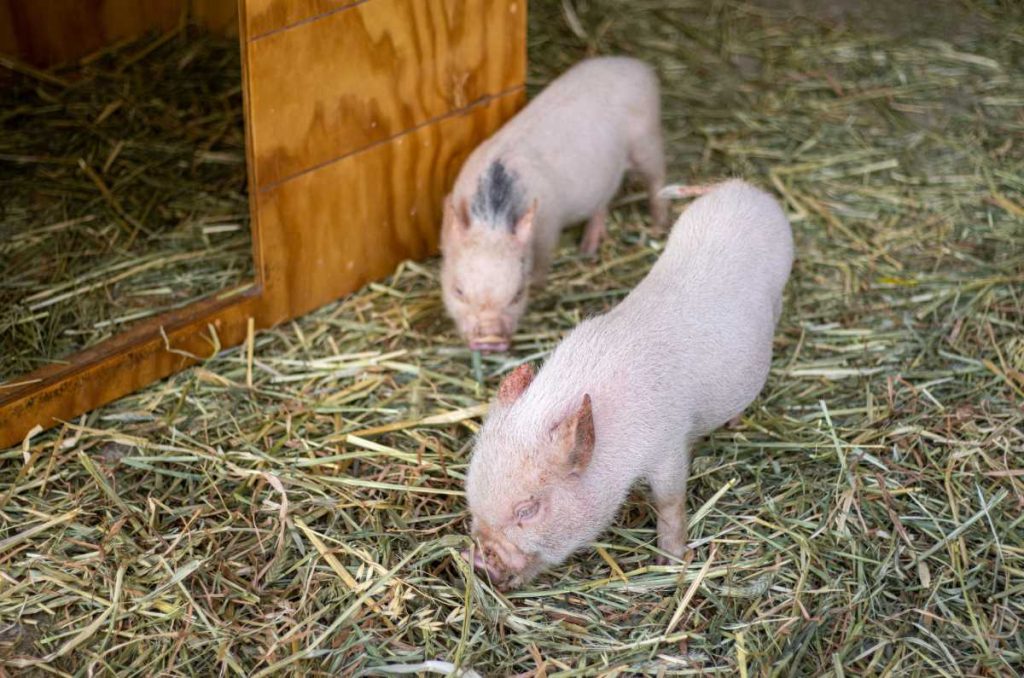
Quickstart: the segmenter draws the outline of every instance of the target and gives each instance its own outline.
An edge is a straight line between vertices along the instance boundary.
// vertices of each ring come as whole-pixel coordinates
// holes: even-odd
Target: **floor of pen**
[[[482,410],[500,375],[526,359],[539,362],[580,319],[612,307],[643,276],[665,239],[646,225],[642,196],[626,189],[596,264],[580,258],[568,233],[549,285],[532,303],[511,355],[484,358],[478,375],[443,314],[435,261],[404,264],[394,276],[294,322],[257,336],[251,363],[244,348],[232,350],[0,456],[0,659],[16,666],[50,655],[50,668],[69,673],[93,669],[127,675],[334,673],[401,665],[437,670],[456,663],[485,675],[701,674],[750,675],[1012,675],[1024,660],[1020,623],[1024,610],[1024,198],[1024,16],[1010,5],[977,4],[951,40],[936,40],[924,18],[919,36],[830,15],[793,20],[769,1],[706,3],[695,0],[594,0],[531,4],[531,85],[535,88],[586,53],[630,53],[653,61],[661,72],[672,177],[684,182],[740,174],[778,193],[792,219],[798,250],[768,385],[736,429],[722,430],[700,447],[690,488],[692,563],[656,567],[651,556],[654,514],[638,491],[600,542],[519,592],[502,596],[456,561],[466,527],[461,478]]]

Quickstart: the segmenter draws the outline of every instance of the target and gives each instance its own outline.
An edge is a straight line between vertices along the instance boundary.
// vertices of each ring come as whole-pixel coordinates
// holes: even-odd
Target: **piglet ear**
[[[520,245],[527,246],[531,241],[538,204],[535,198],[529,208],[519,219],[513,227],[513,237]]]
[[[467,230],[469,225],[466,204],[464,199],[457,204],[451,193],[446,196],[443,206],[442,235],[445,240],[456,238],[460,236]]]
[[[530,364],[526,363],[518,367],[504,378],[499,386],[498,399],[499,403],[503,405],[509,405],[516,401],[525,391],[528,388],[534,377],[534,372],[533,368]]]
[[[587,468],[591,460],[596,441],[590,395],[585,393],[582,403],[577,411],[567,417],[555,427],[555,438],[561,452],[564,456],[566,473],[579,475]]]

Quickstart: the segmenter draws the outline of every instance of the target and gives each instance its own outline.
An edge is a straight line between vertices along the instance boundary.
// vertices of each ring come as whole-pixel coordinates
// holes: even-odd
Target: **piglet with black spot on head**
[[[641,174],[649,190],[653,220],[661,226],[667,216],[667,204],[658,194],[665,180],[658,82],[652,68],[637,60],[618,56],[584,60],[555,80],[521,111],[468,157],[445,204],[441,238],[443,259],[441,277],[443,300],[459,331],[471,348],[488,351],[506,351],[526,307],[530,285],[543,282],[563,227],[587,220],[581,251],[595,255],[604,232],[608,206],[628,169]]]
[[[515,588],[594,540],[611,522],[635,481],[647,481],[658,516],[657,545],[665,555],[680,558],[686,549],[686,489],[693,443],[742,412],[760,392],[769,373],[774,332],[793,258],[792,236],[788,221],[777,202],[765,192],[735,179],[720,185],[695,201],[676,222],[662,255],[642,282],[612,311],[581,323],[562,341],[536,376],[526,364],[507,375],[477,439],[465,483],[476,545],[475,565],[502,588]]]

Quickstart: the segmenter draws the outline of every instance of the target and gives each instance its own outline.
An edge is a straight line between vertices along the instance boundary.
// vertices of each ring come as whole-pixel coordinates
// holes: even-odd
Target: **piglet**
[[[441,244],[443,257],[441,281],[444,304],[471,349],[491,351],[506,351],[527,303],[530,283],[542,284],[563,227],[588,219],[581,245],[583,253],[594,255],[603,236],[609,204],[628,169],[643,176],[648,188],[653,221],[661,225],[667,217],[667,201],[658,195],[665,176],[660,117],[660,97],[657,79],[652,69],[641,61],[617,56],[584,60],[553,81],[535,99],[469,156],[444,204]]]
[[[693,443],[743,411],[761,391],[769,372],[774,331],[793,257],[791,228],[779,204],[768,194],[742,181],[731,179],[694,201],[676,222],[662,255],[639,285],[612,311],[585,321],[568,334],[537,374],[524,364],[505,377],[474,447],[466,481],[477,565],[501,588],[515,588],[592,541],[610,524],[635,481],[646,480],[658,515],[657,540],[660,551],[679,559],[685,552],[687,519],[685,495]]]

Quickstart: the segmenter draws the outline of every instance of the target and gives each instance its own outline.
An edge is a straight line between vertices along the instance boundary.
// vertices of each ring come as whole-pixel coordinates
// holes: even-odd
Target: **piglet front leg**
[[[532,250],[531,277],[530,284],[538,291],[543,288],[551,268],[553,256],[558,244],[560,232],[556,229],[541,227],[536,232],[535,240]],[[545,224],[548,217],[540,216],[539,224]]]
[[[587,257],[596,257],[602,239],[606,233],[606,229],[607,209],[601,209],[592,216],[585,228],[582,240],[580,244],[580,253]]]
[[[686,490],[689,471],[689,450],[680,456],[674,451],[657,472],[649,478],[657,519],[658,548],[677,559],[682,559],[687,549],[687,519]],[[659,564],[669,564],[671,561],[660,554],[657,559]]]
[[[685,493],[673,498],[664,498],[660,501],[656,501],[655,506],[658,516],[657,530],[658,538],[658,548],[676,558],[681,560],[687,549],[687,513],[685,497]],[[671,561],[664,556],[660,555],[656,558],[659,564],[671,564]]]

